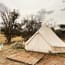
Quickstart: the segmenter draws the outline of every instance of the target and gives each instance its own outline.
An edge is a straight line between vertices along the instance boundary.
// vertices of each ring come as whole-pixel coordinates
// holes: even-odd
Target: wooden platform
[[[41,60],[39,59],[42,59],[44,55],[39,53],[36,53],[32,52],[34,53],[30,52],[20,52],[22,53],[17,53],[7,57],[8,58],[15,61],[22,62],[29,64],[34,65],[39,61]]]

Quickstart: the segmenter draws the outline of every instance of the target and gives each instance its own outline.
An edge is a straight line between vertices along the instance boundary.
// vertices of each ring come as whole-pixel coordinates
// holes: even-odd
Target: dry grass
[[[7,41],[7,40],[4,34],[0,34],[0,43],[6,43]]]
[[[21,37],[23,36],[16,36],[17,37],[13,37],[11,40],[11,42],[21,42],[25,39]],[[0,34],[0,43],[7,43],[7,40],[4,34]]]
[[[20,36],[17,36],[13,38],[12,37],[11,42],[21,42],[25,39]]]

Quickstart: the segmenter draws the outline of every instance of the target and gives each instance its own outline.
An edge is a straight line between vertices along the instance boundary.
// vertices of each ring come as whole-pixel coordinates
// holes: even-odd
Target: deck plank
[[[42,59],[44,55],[40,53],[36,53],[32,52],[34,53],[30,52],[22,52],[24,53],[21,52],[19,53],[18,53],[11,55],[6,58],[8,58],[12,60],[13,60],[26,63],[29,64],[35,65],[39,60],[40,62],[40,59]]]

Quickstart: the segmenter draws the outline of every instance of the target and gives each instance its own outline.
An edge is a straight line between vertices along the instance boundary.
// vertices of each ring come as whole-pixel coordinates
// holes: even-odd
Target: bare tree
[[[15,11],[15,8],[12,12],[5,7],[3,7],[4,11],[1,10],[3,9],[0,10],[2,21],[3,19],[3,24],[5,28],[4,27],[4,32],[7,38],[8,42],[8,44],[11,40],[12,35],[13,31],[16,26],[15,22],[18,17],[19,14]]]
[[[24,19],[22,25],[22,35],[25,39],[25,41],[29,39],[41,26],[41,22],[37,22],[37,20],[32,16],[31,15],[31,20],[27,19]],[[23,27],[24,25],[24,29]]]
[[[49,15],[55,12],[52,10],[47,11],[46,9],[41,9],[40,12],[39,10],[36,16],[36,17],[39,22],[43,22],[45,20],[46,16],[47,15]]]
[[[46,11],[45,9],[41,9],[40,12],[39,10],[36,16],[37,20],[40,22],[44,20],[45,19]]]

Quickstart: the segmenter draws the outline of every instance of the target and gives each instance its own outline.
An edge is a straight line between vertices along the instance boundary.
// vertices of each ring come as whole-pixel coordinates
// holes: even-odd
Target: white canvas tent
[[[25,49],[29,51],[34,51],[39,52],[50,53],[48,52],[55,53],[64,53],[65,51],[65,43],[53,32],[50,28],[45,25],[44,25],[30,38],[25,44]]]

